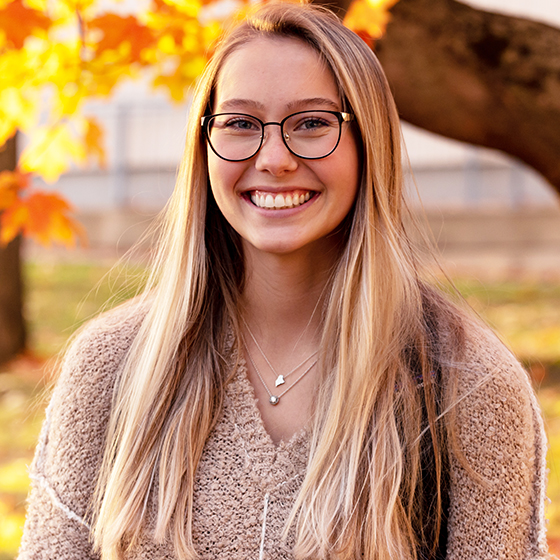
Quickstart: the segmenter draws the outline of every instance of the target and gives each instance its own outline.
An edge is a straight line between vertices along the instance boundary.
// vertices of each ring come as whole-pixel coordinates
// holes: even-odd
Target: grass
[[[111,299],[111,306],[131,297],[143,282],[143,269],[134,267],[120,268],[108,274],[109,267],[99,264],[29,263],[24,267],[27,286],[26,314],[30,331],[30,346],[33,352],[0,371],[0,499],[0,560],[11,560],[16,554],[23,525],[28,484],[27,471],[40,427],[51,381],[49,374],[51,363],[47,360],[63,349],[68,338],[84,321],[93,316]],[[484,283],[470,279],[456,279],[456,285],[469,304],[497,330],[506,342],[542,382],[537,392],[546,419],[550,442],[549,462],[550,470],[549,495],[552,501],[548,509],[550,541],[560,537],[560,373],[560,282],[495,281]]]
[[[63,349],[67,340],[80,325],[103,309],[111,307],[133,296],[142,284],[144,278],[143,269],[131,267],[110,270],[108,266],[90,264],[46,263],[27,263],[24,270],[26,285],[26,302],[25,313],[29,329],[30,347],[33,353],[25,356],[8,366],[8,371],[0,369],[0,476],[0,560],[11,560],[17,552],[25,515],[25,501],[29,484],[27,473],[42,421],[51,383],[50,372],[54,363],[53,357]]]
[[[527,364],[543,362],[549,365],[560,364],[560,281],[552,282],[516,282],[512,281],[488,283],[484,283],[471,279],[456,280],[456,286],[469,304],[493,327],[497,330],[519,358]]]

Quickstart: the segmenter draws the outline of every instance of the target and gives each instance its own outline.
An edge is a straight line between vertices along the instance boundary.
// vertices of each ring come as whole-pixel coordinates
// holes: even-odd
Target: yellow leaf
[[[35,88],[36,72],[34,61],[30,59],[26,50],[8,50],[0,53],[0,146],[13,135],[16,129],[26,129],[30,127],[36,122],[40,100],[39,91]]]
[[[51,127],[40,127],[34,133],[28,146],[24,150],[20,158],[20,166],[22,170],[40,175],[45,181],[52,183],[56,181],[62,173],[69,169],[71,163],[83,163],[86,157],[84,145],[72,132],[66,123],[59,123]]]
[[[344,24],[363,38],[371,47],[374,41],[379,38],[384,34],[386,26],[390,18],[389,9],[399,0],[355,0],[351,5],[344,19]]]

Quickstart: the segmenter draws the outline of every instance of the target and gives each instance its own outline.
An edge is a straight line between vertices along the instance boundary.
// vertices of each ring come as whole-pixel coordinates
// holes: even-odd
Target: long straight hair
[[[199,121],[208,112],[219,71],[232,52],[258,37],[286,37],[298,39],[316,51],[335,77],[344,111],[353,112],[361,143],[361,184],[347,228],[347,239],[332,281],[320,348],[321,381],[313,423],[308,470],[285,528],[296,528],[295,558],[417,559],[420,549],[435,553],[440,532],[448,429],[439,416],[453,391],[454,365],[461,347],[461,317],[453,306],[420,279],[417,264],[403,225],[403,173],[401,167],[401,136],[398,116],[384,73],[370,48],[328,11],[307,5],[268,4],[230,31],[219,44],[197,86],[189,118],[186,147],[175,190],[166,209],[157,256],[144,298],[149,309],[117,380],[106,445],[94,502],[94,543],[104,560],[118,559],[139,540],[149,495],[158,487],[155,541],[171,539],[180,560],[196,558],[192,529],[193,499],[196,470],[207,438],[221,410],[225,386],[232,371],[230,356],[238,354],[239,328],[237,302],[244,285],[243,257],[239,238],[220,213],[209,189],[205,144]],[[427,447],[431,465],[434,497],[426,508],[423,459]]]

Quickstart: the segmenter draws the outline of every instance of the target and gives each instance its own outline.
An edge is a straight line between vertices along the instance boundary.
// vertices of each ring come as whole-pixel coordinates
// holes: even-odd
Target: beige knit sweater
[[[470,477],[457,459],[451,458],[450,516],[448,526],[448,560],[535,559],[548,558],[544,527],[545,475],[545,438],[538,407],[524,371],[493,335],[475,328],[470,334],[458,414],[461,441],[466,457],[487,483]],[[33,484],[19,560],[85,560],[97,558],[92,552],[85,518],[103,448],[115,374],[135,335],[142,316],[141,312],[130,313],[130,306],[98,318],[83,331],[69,351],[49,407],[31,472]],[[238,560],[291,559],[290,542],[282,545],[280,535],[306,469],[308,438],[305,431],[276,446],[266,433],[243,364],[227,388],[223,412],[206,445],[197,474],[193,525],[196,547],[202,559]],[[152,502],[148,507],[145,537],[127,557],[131,560],[175,559],[171,544],[155,545],[149,537],[156,514]]]

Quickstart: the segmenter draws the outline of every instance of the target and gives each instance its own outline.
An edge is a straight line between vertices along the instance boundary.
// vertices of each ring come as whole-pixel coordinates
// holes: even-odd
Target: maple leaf
[[[32,172],[40,175],[45,181],[52,183],[56,181],[62,173],[68,169],[72,162],[81,163],[85,160],[86,152],[83,144],[70,129],[67,123],[59,123],[51,127],[39,127],[32,136],[29,144],[24,150],[20,158],[20,166],[23,171]]]
[[[103,36],[101,40],[97,42],[95,48],[97,55],[109,50],[118,52],[126,56],[128,54],[131,61],[136,62],[141,62],[141,54],[143,50],[155,44],[156,40],[151,29],[140,23],[136,17],[131,15],[125,17],[112,13],[108,13],[94,19],[89,22],[89,28],[100,30]],[[128,46],[129,53],[126,52]]]
[[[0,172],[0,211],[5,210],[17,202],[18,198],[18,194],[29,186],[30,175],[16,170],[17,171],[4,171]]]
[[[2,30],[8,43],[17,49],[21,49],[23,46],[27,37],[38,32],[46,32],[53,23],[49,17],[39,11],[29,8],[24,5],[22,0],[13,0],[0,10],[0,30]]]
[[[68,203],[57,194],[40,191],[35,191],[25,198],[20,198],[0,215],[0,244],[6,245],[20,233],[44,245],[50,245],[54,242],[70,247],[75,246],[76,242],[87,243],[84,228],[70,216],[72,209]]]

